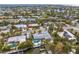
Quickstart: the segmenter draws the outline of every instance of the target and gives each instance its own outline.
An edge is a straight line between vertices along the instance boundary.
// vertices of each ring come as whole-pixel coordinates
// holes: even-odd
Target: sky
[[[64,5],[62,4],[67,5],[79,6],[79,0],[0,0],[0,4],[61,4]]]

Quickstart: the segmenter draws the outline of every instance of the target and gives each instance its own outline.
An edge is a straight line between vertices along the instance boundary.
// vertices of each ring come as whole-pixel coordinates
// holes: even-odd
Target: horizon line
[[[79,6],[79,5],[69,4],[0,4],[1,5],[56,5],[67,6]]]

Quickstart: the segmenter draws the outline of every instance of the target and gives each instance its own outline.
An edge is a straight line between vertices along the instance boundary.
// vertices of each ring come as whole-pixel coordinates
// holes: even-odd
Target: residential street
[[[40,52],[40,48],[34,48],[32,54],[39,54]]]

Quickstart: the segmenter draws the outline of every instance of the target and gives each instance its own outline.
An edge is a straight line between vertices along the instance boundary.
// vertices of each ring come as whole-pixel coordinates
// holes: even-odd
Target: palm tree
[[[4,44],[2,48],[2,52],[6,52],[12,50],[9,48],[11,47],[6,44]]]

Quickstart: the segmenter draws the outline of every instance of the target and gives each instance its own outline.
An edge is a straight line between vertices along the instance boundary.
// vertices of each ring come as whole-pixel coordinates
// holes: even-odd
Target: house
[[[63,36],[64,32],[60,32],[56,33],[61,37],[65,37]]]
[[[22,24],[13,25],[19,29],[22,28],[27,28],[27,25],[23,24]]]
[[[5,33],[10,32],[10,26],[9,25],[7,26],[0,26],[0,33]]]
[[[30,24],[26,25],[30,28],[33,27],[39,27],[39,25],[37,24]]]
[[[48,40],[52,38],[51,37],[50,34],[46,31],[45,31],[41,33],[37,33],[33,34],[33,38],[34,38],[32,42],[33,42],[34,46],[34,47],[38,47],[41,46],[41,40],[44,39]]]
[[[8,26],[0,26],[0,30],[3,30],[8,28]]]
[[[67,38],[69,40],[76,40],[76,37],[71,33],[67,30],[62,31],[64,32],[58,32],[57,34],[61,37]]]
[[[13,42],[21,42],[19,43],[26,41],[26,36],[24,35],[20,35],[22,36],[16,36],[8,38],[7,41],[8,43]]]
[[[34,18],[28,18],[28,21],[35,22],[37,20]]]
[[[37,33],[33,34],[34,39],[51,39],[51,37],[49,33],[47,32],[49,31],[43,31],[45,32]]]
[[[0,20],[1,19],[7,18],[4,16],[0,16]]]
[[[0,33],[5,33],[10,32],[10,29],[4,29],[6,30],[1,30]]]
[[[17,45],[17,43],[21,43],[25,41],[26,41],[26,36],[22,35],[20,36],[16,36],[8,38],[7,41],[8,45],[11,46],[12,49],[15,49]]]
[[[5,21],[12,23],[18,23],[20,21],[17,19],[5,19]]]
[[[72,20],[72,25],[73,25],[79,28],[79,23],[78,19],[73,21]]]
[[[31,36],[31,32],[29,31],[22,31],[22,34],[25,35],[26,35],[26,39],[29,39]]]
[[[1,20],[0,18],[0,22],[3,22],[2,18]]]
[[[76,53],[76,49],[72,48],[70,52],[68,53],[71,54],[75,54]]]
[[[28,20],[24,18],[20,18],[19,21],[26,21]]]
[[[66,30],[64,30],[64,34],[62,34],[66,37],[64,38],[68,38],[70,40],[76,40],[75,36],[73,34]]]
[[[39,27],[42,32],[46,31],[46,28],[45,28],[41,26],[42,27]]]
[[[20,22],[21,21],[27,21],[27,19],[22,16],[18,16]]]
[[[77,23],[79,26],[78,22],[78,19],[76,20],[71,21],[71,22],[73,26],[77,26]]]

